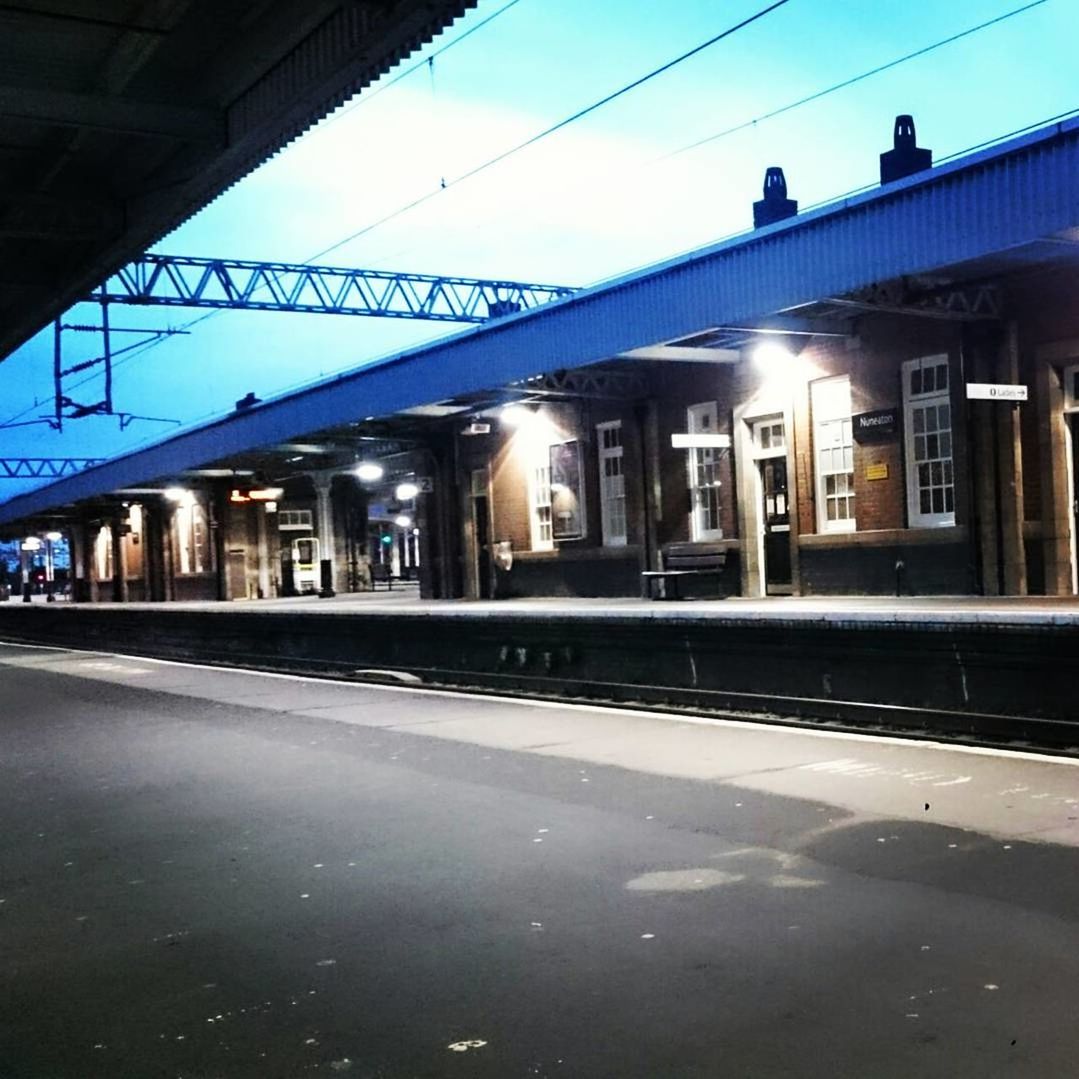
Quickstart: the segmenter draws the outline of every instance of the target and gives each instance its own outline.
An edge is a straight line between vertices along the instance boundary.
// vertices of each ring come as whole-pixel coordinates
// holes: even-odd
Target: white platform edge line
[[[357,689],[404,694],[414,697],[431,696],[480,699],[517,706],[587,712],[615,716],[623,716],[696,726],[711,726],[773,734],[781,733],[806,737],[906,747],[916,747],[977,756],[986,756],[1079,767],[1079,758],[1058,756],[1050,752],[1040,753],[981,746],[967,746],[927,739],[824,730],[816,727],[803,727],[793,723],[755,721],[675,714],[656,710],[622,708],[491,694],[475,694],[465,690],[414,688],[408,686],[256,670],[77,648],[0,641],[1,644],[60,652],[83,652],[89,655],[109,656],[134,662],[257,677],[295,681],[316,685],[337,685]],[[138,687],[154,691],[152,686]]]

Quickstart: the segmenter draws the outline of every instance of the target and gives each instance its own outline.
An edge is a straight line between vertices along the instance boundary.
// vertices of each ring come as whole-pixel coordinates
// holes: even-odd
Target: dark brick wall
[[[560,559],[556,557],[516,558],[510,572],[496,571],[496,594],[498,598],[541,596],[575,597],[634,596],[640,592],[640,566],[638,550],[626,547],[623,555],[586,558]]]
[[[217,590],[216,575],[212,573],[207,574],[187,575],[177,574],[174,579],[175,599],[179,601],[184,600],[215,600],[217,596]]]
[[[823,547],[803,546],[800,553],[803,593],[811,595],[895,595],[897,585],[896,562],[902,560],[905,567],[902,582],[903,595],[950,595],[967,594],[973,590],[973,573],[969,547],[966,542],[951,544],[864,546],[851,545]]]

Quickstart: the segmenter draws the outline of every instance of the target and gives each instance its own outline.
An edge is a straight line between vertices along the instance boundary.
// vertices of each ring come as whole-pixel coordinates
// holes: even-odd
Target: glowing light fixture
[[[395,525],[402,529],[411,527],[412,521],[411,517],[405,514],[402,514],[397,516],[394,520]]]
[[[51,542],[59,542],[62,538],[62,533],[57,531],[51,531],[46,533],[45,538]]]
[[[415,498],[419,494],[420,490],[416,484],[411,482],[405,482],[398,485],[395,490],[395,498],[399,501],[408,501]]]
[[[765,341],[755,346],[752,353],[754,362],[758,367],[769,374],[778,376],[788,373],[791,369],[794,358],[793,353],[782,345],[774,341]]]
[[[520,404],[507,404],[501,409],[500,416],[501,422],[510,427],[518,427],[528,420],[532,414],[526,407]]]
[[[188,492],[184,489],[179,487],[168,487],[163,492],[164,497],[170,501],[178,503],[183,502],[187,496]]]
[[[375,482],[381,479],[384,474],[384,468],[376,462],[361,462],[354,470],[355,474],[361,481],[370,482]]]

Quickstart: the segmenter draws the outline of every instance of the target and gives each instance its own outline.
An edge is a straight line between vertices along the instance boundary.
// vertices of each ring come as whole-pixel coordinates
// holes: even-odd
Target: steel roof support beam
[[[657,345],[635,349],[620,354],[618,358],[642,361],[665,361],[718,364],[734,364],[740,360],[741,354],[738,349],[683,346],[671,345]]]
[[[0,118],[82,129],[91,129],[201,143],[224,145],[225,115],[211,110],[133,101],[120,97],[0,85]]]
[[[112,30],[158,36],[166,35],[169,31],[167,27],[105,18],[68,11],[63,12],[43,10],[21,4],[0,3],[0,13],[17,15],[21,17],[45,21],[69,23]]]

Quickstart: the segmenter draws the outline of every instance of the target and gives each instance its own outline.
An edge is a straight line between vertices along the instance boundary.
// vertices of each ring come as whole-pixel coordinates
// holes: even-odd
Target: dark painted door
[[[1068,413],[1067,418],[1071,442],[1072,520],[1072,535],[1079,540],[1079,413]],[[1075,557],[1074,550],[1071,557]]]
[[[765,580],[767,592],[790,592],[792,584],[787,462],[785,457],[778,456],[763,459],[759,462],[763,500]]]
[[[486,599],[491,597],[491,555],[490,546],[488,497],[484,494],[473,497],[473,519],[477,562],[477,578],[478,598]]]

